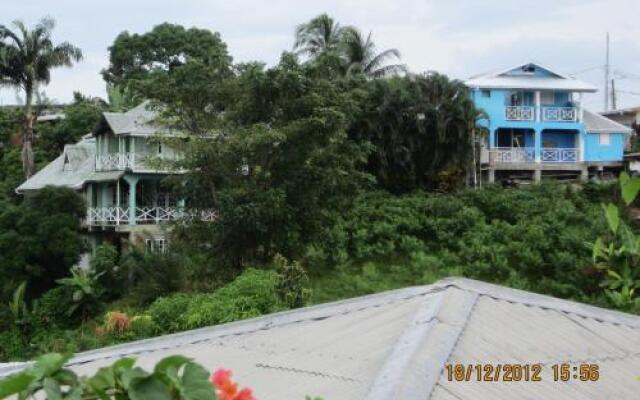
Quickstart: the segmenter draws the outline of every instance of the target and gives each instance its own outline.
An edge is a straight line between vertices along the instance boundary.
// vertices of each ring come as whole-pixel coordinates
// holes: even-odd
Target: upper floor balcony
[[[580,122],[580,111],[578,107],[552,106],[542,106],[538,107],[534,106],[506,106],[504,110],[504,117],[506,121],[557,122]]]
[[[160,156],[152,157],[148,155],[129,152],[130,153],[109,153],[97,154],[95,160],[95,171],[123,171],[128,170],[136,172],[168,172],[172,170],[169,166],[163,163],[163,161],[177,161],[179,158],[175,155],[169,158]]]

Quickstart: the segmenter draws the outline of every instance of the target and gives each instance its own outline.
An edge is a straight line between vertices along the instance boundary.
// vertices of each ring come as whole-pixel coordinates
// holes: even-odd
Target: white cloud
[[[405,61],[413,71],[436,70],[458,78],[528,60],[535,59],[566,73],[604,64],[604,33],[610,31],[612,39],[612,61],[617,70],[640,73],[640,25],[635,21],[640,12],[640,2],[636,0],[539,0],[535,2],[495,0],[459,0],[453,1],[431,0],[332,0],[321,2],[286,0],[259,1],[239,0],[232,1],[214,0],[116,0],[88,2],[79,0],[61,0],[54,3],[44,0],[4,0],[0,24],[16,18],[23,18],[31,24],[46,13],[57,19],[56,38],[68,40],[84,49],[86,61],[71,69],[54,71],[52,84],[47,89],[48,96],[67,102],[75,89],[91,95],[104,95],[104,85],[98,72],[108,64],[107,48],[120,31],[145,32],[158,23],[166,21],[220,31],[236,61],[261,60],[273,65],[283,50],[289,50],[293,42],[292,36],[296,25],[322,12],[327,12],[343,24],[353,24],[366,31],[371,30],[380,49],[394,47],[401,50]],[[617,85],[623,90],[640,92],[640,80],[629,76]],[[595,70],[577,76],[602,86],[602,73]],[[640,104],[640,97],[620,93],[622,105]],[[0,91],[0,101],[15,102],[14,92]],[[596,95],[591,101],[596,108],[601,104]]]

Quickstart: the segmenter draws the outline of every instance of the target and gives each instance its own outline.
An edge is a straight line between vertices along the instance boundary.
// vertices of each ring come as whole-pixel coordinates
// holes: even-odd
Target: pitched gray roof
[[[21,184],[16,190],[17,194],[32,190],[38,190],[48,186],[68,187],[77,190],[81,189],[87,182],[111,181],[116,180],[125,173],[121,171],[95,172],[95,153],[96,145],[94,139],[87,135],[79,142],[75,144],[65,146],[63,153],[36,173],[30,178]]]
[[[602,115],[584,109],[583,119],[585,124],[585,128],[587,132],[602,133],[623,133],[628,134],[632,132],[632,129],[628,127],[610,119]]]
[[[504,89],[557,90],[563,90],[581,92],[594,92],[598,89],[592,85],[582,81],[572,78],[551,70],[536,63],[528,63],[507,69],[474,76],[465,81],[466,85],[471,88]],[[555,76],[520,76],[506,75],[506,73],[527,64],[533,64],[547,70]]]
[[[149,102],[144,102],[134,108],[124,113],[105,112],[103,115],[105,120],[114,134],[119,135],[144,136],[151,136],[160,133],[167,135],[175,135],[178,133],[168,128],[164,125],[157,123],[159,115],[156,111],[149,109]]]
[[[237,381],[254,389],[256,397],[261,400],[303,399],[305,395],[321,396],[328,400],[383,399],[420,400],[547,399],[638,399],[640,384],[640,317],[465,279],[447,279],[432,285],[405,289],[280,313],[244,321],[130,343],[78,354],[71,363],[72,368],[83,374],[89,374],[125,355],[134,355],[142,367],[151,368],[159,359],[172,354],[181,354],[191,357],[212,370],[220,367],[231,368]],[[476,364],[543,363],[542,382],[448,382],[444,369],[448,363]],[[600,378],[598,382],[557,383],[552,380],[551,364],[588,362],[600,365]],[[12,366],[0,371],[6,374]]]

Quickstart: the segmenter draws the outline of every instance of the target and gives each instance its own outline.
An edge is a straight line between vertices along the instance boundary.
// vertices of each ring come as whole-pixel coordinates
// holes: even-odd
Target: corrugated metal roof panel
[[[80,354],[72,361],[71,367],[83,374],[88,374],[124,355],[135,355],[142,366],[149,368],[160,359],[171,354],[185,354],[213,370],[219,367],[232,368],[238,383],[254,388],[258,400],[303,399],[305,395],[322,396],[327,400],[358,399],[444,400],[545,399],[638,399],[640,385],[640,317],[463,279],[453,279],[427,286],[407,289],[266,316],[260,318],[127,344]],[[448,382],[444,369],[448,363],[476,364],[543,363],[543,382]],[[600,365],[600,381],[559,383],[553,381],[550,365],[563,362],[591,362]]]
[[[584,118],[585,128],[587,132],[606,133],[630,133],[634,130],[628,127],[599,114],[586,110],[584,110]]]

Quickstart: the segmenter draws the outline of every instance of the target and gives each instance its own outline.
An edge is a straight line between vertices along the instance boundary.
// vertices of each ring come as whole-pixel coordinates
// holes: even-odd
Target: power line
[[[588,72],[598,69],[600,69],[604,68],[604,65],[600,65],[592,67],[583,69],[569,74],[567,75],[572,76]]]

